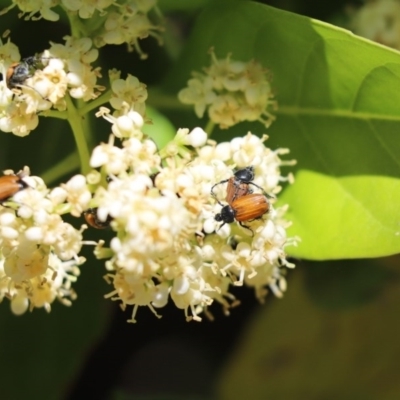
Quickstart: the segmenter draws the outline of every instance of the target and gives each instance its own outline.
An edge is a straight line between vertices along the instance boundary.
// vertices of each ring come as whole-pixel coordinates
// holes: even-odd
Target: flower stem
[[[85,136],[84,127],[83,128],[84,123],[83,119],[78,110],[75,106],[70,96],[68,94],[65,98],[67,103],[68,119],[70,125],[73,132],[79,155],[80,162],[81,166],[81,172],[84,174],[88,173],[91,169],[89,163],[90,155],[88,147]]]
[[[97,108],[106,103],[110,100],[112,94],[112,90],[108,90],[108,91],[104,93],[100,96],[94,100],[89,103],[85,103],[79,110],[79,114],[82,116]]]
[[[178,99],[176,95],[171,95],[164,92],[156,88],[148,88],[148,98],[146,104],[158,109],[171,110],[191,111],[194,109],[188,105],[181,103]]]
[[[87,31],[86,30],[84,25],[80,20],[77,14],[75,14],[71,12],[64,7],[62,7],[64,10],[66,14],[70,24],[71,34],[71,36],[77,39],[83,36],[84,37],[89,36]]]
[[[45,117],[49,117],[61,119],[66,120],[68,117],[68,115],[66,111],[48,110],[41,112],[41,116]]]
[[[205,131],[208,135],[210,138],[215,127],[215,123],[211,120],[209,120],[204,130],[205,130]]]

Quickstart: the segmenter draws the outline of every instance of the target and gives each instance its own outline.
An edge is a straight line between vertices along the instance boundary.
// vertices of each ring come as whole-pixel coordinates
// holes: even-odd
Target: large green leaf
[[[301,236],[302,241],[298,247],[286,249],[293,255],[313,259],[328,259],[381,256],[400,252],[400,213],[397,201],[400,197],[400,79],[400,56],[398,52],[357,37],[345,30],[314,20],[251,2],[218,1],[205,10],[197,22],[190,41],[177,69],[172,72],[166,85],[167,90],[176,90],[183,87],[191,72],[209,64],[208,49],[213,46],[218,57],[224,57],[231,51],[233,59],[244,60],[255,59],[271,70],[274,88],[279,105],[276,121],[267,132],[270,136],[269,147],[287,147],[298,163],[295,169],[296,183],[284,191],[279,202],[291,205],[288,217],[294,222],[288,234]],[[250,127],[254,133],[265,133],[265,128],[259,124],[242,124],[227,134],[244,135]],[[217,139],[222,140],[228,137],[226,132],[217,132]]]

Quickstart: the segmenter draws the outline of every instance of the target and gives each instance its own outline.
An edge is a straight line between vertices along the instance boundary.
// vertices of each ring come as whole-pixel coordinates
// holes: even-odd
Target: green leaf
[[[199,8],[204,6],[206,4],[211,1],[216,1],[214,0],[193,0],[189,1],[185,0],[160,0],[158,1],[158,5],[163,12],[180,11],[193,11]]]
[[[230,358],[229,362],[221,376],[217,398],[221,400],[235,400],[304,399],[335,399],[392,400],[397,399],[400,392],[400,381],[394,378],[400,356],[398,312],[400,297],[397,280],[386,286],[376,300],[358,307],[354,307],[341,311],[329,311],[310,301],[305,290],[303,271],[295,271],[289,282],[289,289],[283,300],[273,299],[256,314]],[[340,286],[336,293],[337,302],[342,303]],[[358,285],[357,279],[351,279],[354,286]]]
[[[255,59],[271,71],[272,83],[279,105],[277,119],[268,131],[270,139],[266,144],[272,148],[282,147],[291,149],[291,156],[299,162],[293,170],[296,177],[295,184],[286,188],[280,199],[281,204],[290,204],[288,219],[294,221],[288,235],[299,235],[302,240],[297,248],[288,246],[287,250],[291,255],[312,259],[326,259],[374,257],[398,253],[400,249],[400,215],[398,203],[400,196],[400,94],[399,86],[400,70],[400,56],[398,52],[358,37],[338,27],[256,3],[227,1],[215,3],[204,11],[198,20],[189,43],[176,70],[171,73],[165,89],[177,91],[184,86],[192,71],[209,65],[208,50],[213,46],[218,57],[222,58],[232,52],[232,59],[245,61]],[[266,133],[262,124],[240,124],[230,131],[216,132],[218,140],[227,140],[232,134],[245,135],[249,129],[258,134]]]
[[[162,148],[175,137],[176,129],[166,116],[162,114],[155,109],[147,106],[146,112],[146,116],[151,119],[152,124],[144,124],[142,131],[153,139],[159,148]]]

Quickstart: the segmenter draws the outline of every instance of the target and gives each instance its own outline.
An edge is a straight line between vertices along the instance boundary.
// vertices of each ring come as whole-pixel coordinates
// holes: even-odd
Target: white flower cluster
[[[295,239],[287,239],[285,230],[288,224],[283,217],[286,207],[275,209],[271,203],[269,213],[262,218],[246,223],[254,233],[251,237],[249,230],[236,224],[226,224],[220,229],[215,216],[222,208],[211,195],[211,186],[232,176],[234,168],[240,169],[252,165],[255,172],[254,183],[264,188],[268,193],[275,194],[280,191],[279,183],[292,177],[281,177],[280,166],[292,164],[281,160],[279,155],[288,152],[283,149],[273,151],[264,146],[265,137],[260,138],[250,133],[244,137],[218,144],[207,142],[207,134],[201,129],[180,129],[174,140],[158,151],[153,141],[138,133],[141,127],[135,124],[129,137],[126,130],[121,148],[115,145],[114,134],[108,143],[100,145],[94,149],[91,160],[91,167],[100,168],[107,178],[94,171],[87,176],[87,182],[97,187],[91,201],[87,204],[87,196],[80,196],[83,185],[76,189],[77,195],[72,194],[74,189],[69,190],[69,198],[83,198],[81,204],[73,209],[94,208],[99,222],[110,221],[111,228],[115,233],[108,248],[103,241],[97,247],[95,254],[100,259],[106,259],[107,279],[115,288],[106,296],[122,303],[123,307],[134,306],[130,322],[134,322],[138,306],[147,306],[157,315],[155,308],[164,307],[170,298],[177,307],[184,310],[187,319],[201,320],[200,313],[209,313],[208,307],[215,299],[228,311],[235,299],[229,292],[231,285],[248,285],[254,287],[259,298],[263,299],[269,287],[277,296],[281,296],[286,286],[283,267],[293,267],[286,259],[285,246],[296,243]],[[218,185],[216,195],[224,202],[226,186]],[[131,110],[131,120],[140,119],[140,114]],[[189,150],[188,145],[196,149]]]
[[[64,6],[67,11],[72,12],[77,12],[80,18],[84,19],[88,19],[92,17],[95,12],[98,11],[100,15],[104,15],[109,7],[114,4],[119,4],[114,0],[100,0],[96,1],[84,0],[61,0],[61,4]]]
[[[18,17],[24,17],[25,20],[37,20],[43,18],[50,21],[58,21],[59,15],[52,9],[60,4],[60,0],[33,0],[29,1],[19,0],[12,0],[11,5],[0,11],[0,15],[4,14],[15,7],[18,7],[21,11]]]
[[[350,27],[355,33],[366,38],[393,48],[400,50],[400,0],[369,0],[352,15]]]
[[[44,51],[42,55],[37,57],[32,57],[28,60],[18,63],[19,55],[17,48],[10,42],[0,46],[0,71],[5,79],[0,85],[0,130],[13,133],[19,136],[25,136],[38,125],[38,113],[53,109],[61,111],[67,109],[66,96],[87,101],[96,98],[102,88],[95,83],[100,75],[97,68],[93,69],[91,65],[98,57],[98,50],[92,48],[92,42],[89,38],[77,39],[66,37],[65,45],[52,43],[50,49]],[[16,71],[13,62],[26,68],[27,75],[22,84],[14,88],[10,87],[9,71]],[[42,68],[35,68],[39,63]]]
[[[222,128],[228,128],[242,121],[259,121],[267,127],[274,121],[275,117],[271,112],[277,106],[266,71],[260,64],[253,60],[247,63],[240,61],[231,60],[230,55],[223,59],[217,59],[212,50],[211,55],[212,65],[204,69],[204,73],[192,72],[193,78],[188,81],[188,86],[179,92],[178,97],[183,104],[194,104],[196,116],[202,118],[207,109],[209,119]]]
[[[139,40],[151,36],[157,39],[160,45],[162,42],[162,38],[160,34],[162,27],[153,23],[149,18],[147,14],[156,6],[156,0],[131,0],[115,7],[107,13],[106,19],[101,29],[94,38],[95,46],[101,47],[107,44],[113,44],[117,45],[127,43],[129,51],[136,50],[142,59],[146,59],[147,55],[142,50],[139,44]]]
[[[87,35],[94,39],[95,46],[99,47],[109,44],[121,44],[126,43],[130,50],[136,49],[142,58],[148,57],[141,49],[138,41],[149,36],[154,36],[160,44],[162,41],[160,34],[162,27],[152,22],[148,15],[153,10],[157,11],[157,0],[125,0],[120,1],[110,0],[98,0],[98,1],[86,0],[12,0],[12,4],[0,12],[0,15],[5,13],[17,6],[21,10],[20,17],[24,17],[27,20],[35,20],[43,18],[50,21],[59,21],[59,14],[53,10],[61,5],[66,12],[72,15],[78,14],[82,24],[83,29]],[[89,21],[92,17],[96,17],[95,12],[104,18],[100,28],[97,22],[94,24]]]
[[[67,192],[59,188],[49,191],[41,178],[34,176],[29,176],[29,170],[26,169],[18,174],[23,181],[26,188],[17,192],[0,205],[0,301],[7,297],[11,302],[11,310],[17,315],[22,314],[28,309],[44,307],[49,312],[52,302],[57,299],[67,306],[77,297],[71,286],[71,283],[75,282],[79,273],[79,266],[86,260],[78,255],[82,246],[82,231],[63,221],[61,214],[65,211]],[[12,170],[7,173],[12,174]]]

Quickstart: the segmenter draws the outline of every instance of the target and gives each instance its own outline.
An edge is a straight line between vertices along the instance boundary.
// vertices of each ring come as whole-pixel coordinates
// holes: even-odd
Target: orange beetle
[[[105,229],[109,227],[112,219],[109,217],[105,220],[107,221],[102,221],[98,218],[97,209],[98,208],[90,208],[83,213],[86,222],[92,227],[98,229]]]
[[[253,182],[255,176],[254,173],[254,166],[249,166],[234,172],[234,176],[228,179],[220,181],[212,186],[211,193],[215,199],[216,196],[213,190],[217,186],[224,183],[228,183],[227,188],[227,192],[225,200],[230,204],[236,199],[254,192],[249,186],[251,185],[259,189],[264,193],[264,190],[259,186]]]
[[[233,201],[239,198],[249,194],[253,193],[252,189],[249,187],[249,183],[242,182],[238,182],[235,177],[231,177],[228,181],[227,190],[225,200],[226,200],[228,204],[232,204]]]
[[[223,206],[219,214],[215,214],[215,220],[219,222],[222,221],[223,223],[220,228],[225,224],[234,222],[234,220],[238,221],[240,225],[249,230],[253,233],[252,229],[242,223],[260,218],[270,210],[270,203],[265,195],[256,193],[251,193],[235,199],[230,205]]]
[[[8,175],[4,175],[0,177],[0,204],[7,200],[19,191],[28,187],[28,184],[21,178],[24,176],[17,174],[12,174]]]

